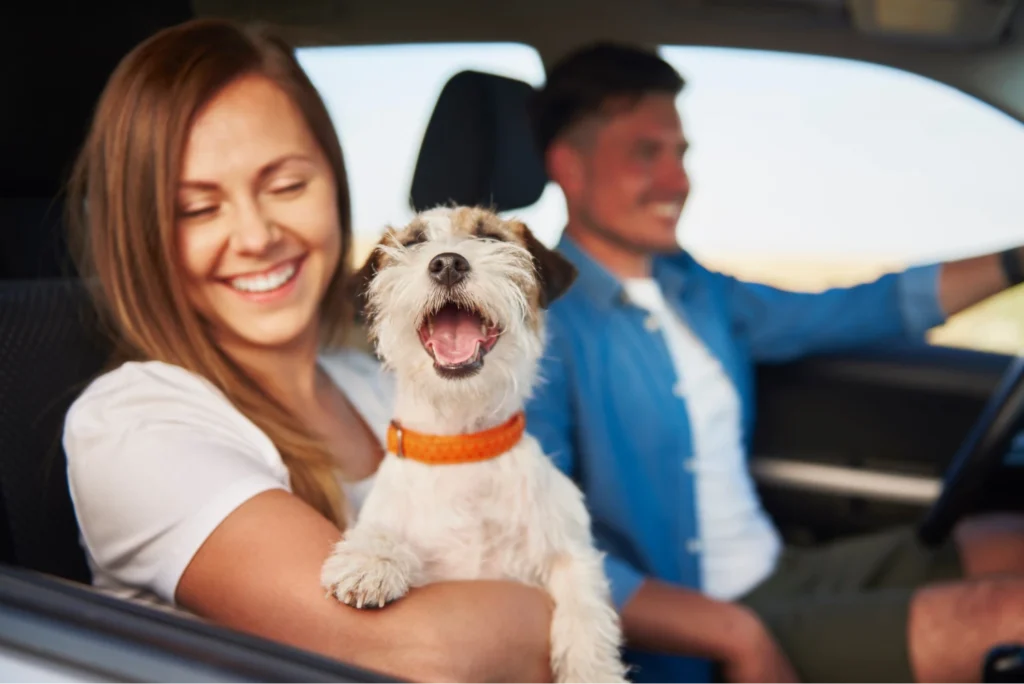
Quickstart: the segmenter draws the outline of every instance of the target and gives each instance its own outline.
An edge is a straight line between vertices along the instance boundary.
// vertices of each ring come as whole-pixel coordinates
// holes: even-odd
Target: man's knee
[[[1024,574],[1024,515],[1007,513],[1005,514],[988,514],[967,519],[958,524],[953,533],[965,574],[968,578],[1002,574]]]
[[[917,681],[977,681],[986,655],[991,648],[1002,643],[1015,643],[1024,640],[1024,627],[1018,617],[1024,612],[1024,578],[1010,577],[991,577],[981,579],[935,584],[919,589],[912,600],[909,613],[908,638],[910,660]]]

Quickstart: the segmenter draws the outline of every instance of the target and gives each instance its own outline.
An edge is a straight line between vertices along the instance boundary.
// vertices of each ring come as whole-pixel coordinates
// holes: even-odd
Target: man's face
[[[651,94],[643,97],[633,105],[611,103],[608,114],[595,123],[587,144],[580,146],[576,178],[563,186],[570,209],[583,226],[622,248],[632,252],[646,254],[677,251],[676,227],[691,185],[682,162],[687,145],[673,96],[668,94]]]

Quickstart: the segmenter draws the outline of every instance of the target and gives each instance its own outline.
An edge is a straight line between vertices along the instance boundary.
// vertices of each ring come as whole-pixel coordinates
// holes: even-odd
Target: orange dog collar
[[[400,427],[394,420],[389,427],[387,437],[387,449],[395,455],[432,465],[455,464],[478,462],[495,458],[508,451],[519,442],[525,431],[525,415],[520,411],[504,424],[476,433],[456,435],[432,435],[413,431]]]

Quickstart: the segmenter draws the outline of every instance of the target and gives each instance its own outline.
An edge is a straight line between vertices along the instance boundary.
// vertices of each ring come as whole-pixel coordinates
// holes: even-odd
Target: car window
[[[691,148],[687,161],[694,189],[680,223],[681,241],[705,263],[745,278],[805,291],[855,283],[907,265],[983,254],[1024,242],[1018,187],[1024,172],[1024,125],[971,96],[928,79],[894,69],[850,60],[737,49],[669,46],[660,52],[688,81],[678,101]],[[959,315],[931,335],[935,343],[1014,353],[1024,351],[1024,288],[1018,288]]]
[[[694,188],[680,223],[680,241],[707,265],[749,279],[803,291],[852,284],[916,263],[981,254],[1023,241],[1015,186],[1024,173],[1024,125],[964,93],[910,73],[850,60],[729,48],[663,46],[660,52],[688,81],[678,101],[691,147],[687,162]],[[356,260],[363,258],[386,224],[402,224],[411,217],[408,193],[422,135],[442,86],[456,72],[471,68],[517,78],[536,86],[544,81],[543,65],[535,50],[519,43],[300,48],[298,57],[326,101],[341,135],[352,186]],[[934,343],[1013,353],[1024,350],[1024,288],[1018,288],[957,316],[930,336]],[[550,184],[538,204],[516,212],[548,246],[556,242],[565,223],[565,204],[556,187]]]
[[[537,51],[526,45],[509,43],[446,44],[307,48],[297,50],[297,57],[326,102],[339,133],[346,158],[353,203],[354,258],[358,261],[370,250],[386,225],[402,225],[412,217],[409,194],[414,169],[422,138],[438,96],[449,78],[462,70],[473,69],[519,79],[536,86],[544,81],[544,68]],[[544,198],[535,206],[515,214],[532,223],[536,217],[549,215],[548,206],[560,200],[554,189],[549,187]],[[562,227],[545,222],[544,240],[553,241]]]

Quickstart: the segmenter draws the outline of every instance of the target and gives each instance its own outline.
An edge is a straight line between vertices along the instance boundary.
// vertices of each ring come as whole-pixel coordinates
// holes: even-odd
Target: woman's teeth
[[[292,262],[265,274],[233,278],[228,283],[236,290],[253,293],[265,293],[273,291],[287,284],[295,275],[297,271],[297,264]]]

